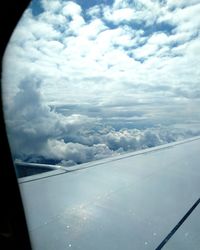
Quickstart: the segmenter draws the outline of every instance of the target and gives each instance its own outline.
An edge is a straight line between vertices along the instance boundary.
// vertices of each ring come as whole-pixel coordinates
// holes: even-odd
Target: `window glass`
[[[200,72],[199,68],[200,60],[199,54],[200,48],[199,36],[200,24],[200,4],[196,1],[156,1],[102,0],[88,1],[34,0],[27,9],[14,32],[9,44],[4,58],[3,87],[4,109],[8,135],[15,164],[26,163],[51,164],[68,167],[79,164],[171,142],[195,136],[200,134],[200,114],[199,110],[200,98]]]

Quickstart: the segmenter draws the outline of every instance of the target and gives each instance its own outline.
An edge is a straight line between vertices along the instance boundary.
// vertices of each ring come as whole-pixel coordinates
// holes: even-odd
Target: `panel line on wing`
[[[190,215],[199,204],[200,202],[200,197],[194,204],[182,218],[171,231],[160,244],[155,250],[159,250],[163,248],[163,247],[175,233],[184,222]]]

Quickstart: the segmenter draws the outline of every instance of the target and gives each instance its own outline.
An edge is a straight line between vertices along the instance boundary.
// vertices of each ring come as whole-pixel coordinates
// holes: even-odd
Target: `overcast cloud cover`
[[[68,166],[123,153],[166,143],[186,138],[200,134],[200,114],[199,110],[200,98],[200,1],[194,0],[140,0],[136,1],[122,0],[67,1],[61,0],[34,0],[25,13],[12,37],[4,58],[3,86],[5,114],[8,132],[14,158],[22,161],[54,163]]]

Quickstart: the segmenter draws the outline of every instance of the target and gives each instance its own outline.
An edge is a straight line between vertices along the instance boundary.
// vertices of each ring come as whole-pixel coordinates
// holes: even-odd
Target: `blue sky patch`
[[[76,0],[73,2],[75,2],[81,6],[82,6],[83,9],[86,10],[90,8],[96,6],[94,5],[98,5],[102,4],[111,6],[113,4],[114,0],[88,0],[90,1],[82,0]]]
[[[43,8],[40,0],[32,0],[30,4],[30,8],[31,10],[33,15],[36,16],[40,15],[43,11],[44,13],[44,9]]]

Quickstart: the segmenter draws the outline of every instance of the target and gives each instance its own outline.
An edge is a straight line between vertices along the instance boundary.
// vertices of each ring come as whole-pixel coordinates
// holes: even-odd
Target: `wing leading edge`
[[[126,155],[66,169],[59,169],[49,172],[19,179],[21,193],[23,198],[28,225],[33,249],[103,249],[156,249],[177,224],[191,208],[199,198],[200,182],[199,164],[200,160],[200,136],[183,142],[170,144]],[[187,219],[163,247],[167,249],[189,249],[197,249],[200,245],[200,238],[197,233],[200,229],[199,216],[199,204]]]

